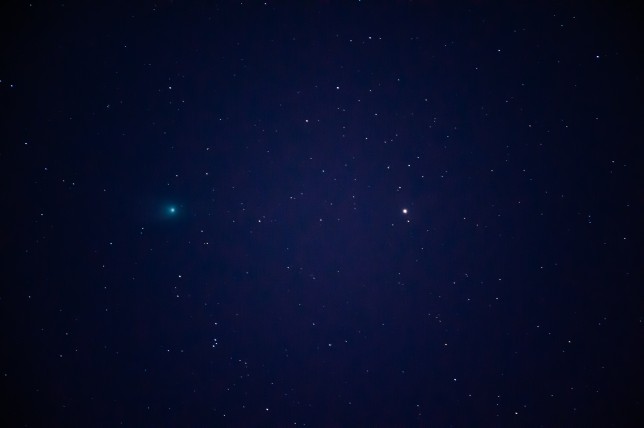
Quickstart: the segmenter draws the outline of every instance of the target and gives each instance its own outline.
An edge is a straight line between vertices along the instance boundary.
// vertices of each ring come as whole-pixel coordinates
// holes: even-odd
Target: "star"
[[[403,208],[402,211],[403,214],[407,214],[408,212],[407,208]]]

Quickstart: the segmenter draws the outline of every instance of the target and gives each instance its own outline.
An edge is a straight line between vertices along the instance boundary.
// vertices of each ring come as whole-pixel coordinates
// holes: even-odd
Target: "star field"
[[[11,2],[0,7],[3,37],[0,71],[0,166],[3,209],[0,382],[3,398],[2,426],[276,426],[473,427],[642,426],[644,315],[642,231],[641,79],[638,73],[642,46],[640,16],[629,6],[582,2],[511,3],[398,1],[210,2],[164,0],[137,2]]]

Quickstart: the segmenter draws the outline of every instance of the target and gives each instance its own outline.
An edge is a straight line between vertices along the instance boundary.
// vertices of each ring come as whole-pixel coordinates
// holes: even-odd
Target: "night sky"
[[[641,427],[644,396],[644,214],[642,18],[624,2],[467,2],[394,1],[222,2],[207,1],[57,2],[4,1],[0,11],[0,185],[2,200],[0,315],[0,378],[2,427],[478,427]]]

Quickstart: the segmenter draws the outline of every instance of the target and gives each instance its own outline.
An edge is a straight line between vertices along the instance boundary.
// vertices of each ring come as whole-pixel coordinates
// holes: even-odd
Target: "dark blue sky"
[[[468,2],[456,4],[423,1],[217,2],[175,0],[95,4],[10,1],[1,10],[0,109],[0,167],[3,207],[0,372],[4,426],[459,427],[641,426],[644,302],[642,237],[641,18],[634,9],[595,2]]]

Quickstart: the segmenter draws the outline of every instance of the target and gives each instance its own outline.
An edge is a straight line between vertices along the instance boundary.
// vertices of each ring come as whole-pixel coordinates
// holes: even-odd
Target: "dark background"
[[[190,426],[290,426],[475,427],[641,426],[644,352],[642,113],[642,19],[626,2],[435,2],[423,1],[217,2],[176,0],[155,2],[8,1],[0,8],[0,185],[2,201],[0,316],[0,380],[3,426],[131,427]]]

